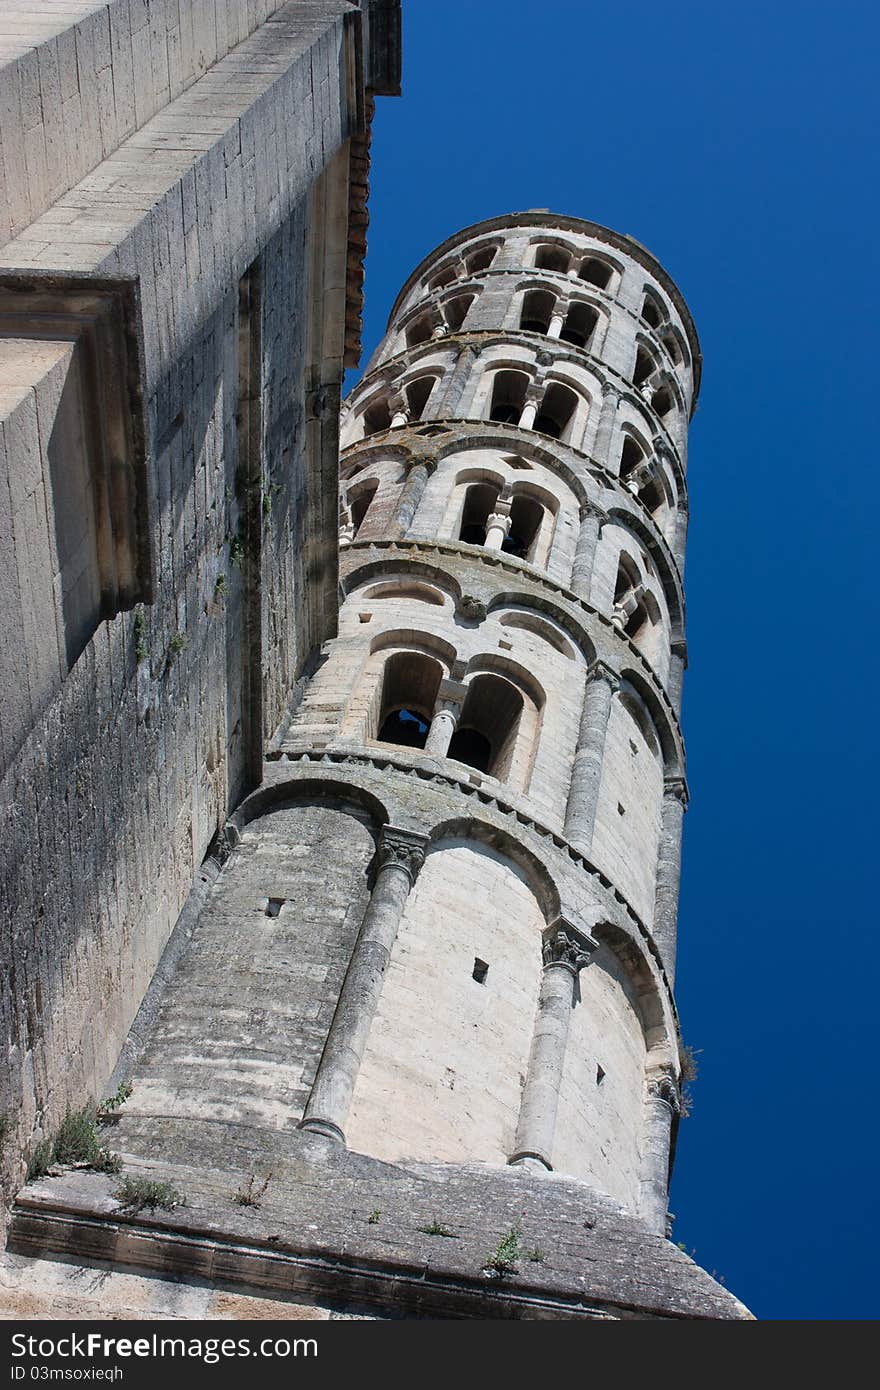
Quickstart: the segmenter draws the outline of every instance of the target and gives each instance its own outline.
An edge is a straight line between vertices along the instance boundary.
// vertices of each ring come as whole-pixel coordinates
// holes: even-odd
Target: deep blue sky
[[[399,286],[424,254],[457,229],[486,217],[537,206],[585,217],[633,235],[651,249],[678,282],[696,319],[705,358],[702,396],[692,428],[689,473],[692,513],[687,572],[689,667],[684,712],[692,802],[686,821],[678,996],[685,1039],[701,1051],[694,1114],[682,1124],[673,1194],[675,1236],[763,1318],[877,1318],[877,992],[877,582],[869,557],[880,499],[873,401],[877,395],[877,53],[880,25],[871,3],[747,0],[724,6],[701,0],[631,0],[625,5],[523,0],[404,0],[404,97],[379,100],[374,138],[365,348],[372,352]]]

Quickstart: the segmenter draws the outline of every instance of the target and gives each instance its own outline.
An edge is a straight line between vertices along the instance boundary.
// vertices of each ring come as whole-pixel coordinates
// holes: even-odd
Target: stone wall
[[[207,850],[239,798],[260,779],[263,744],[282,720],[296,686],[334,626],[336,410],[345,341],[350,137],[364,126],[365,95],[357,80],[363,18],[340,0],[183,5],[116,0],[108,5],[69,5],[45,23],[32,6],[0,19],[4,173],[11,224],[0,240],[1,539],[9,555],[0,602],[3,777],[0,789],[4,967],[0,995],[4,1060],[0,1109],[9,1118],[4,1160],[6,1192],[19,1183],[27,1155],[68,1110],[99,1097]],[[109,538],[115,588],[98,564],[100,602],[89,611],[89,570],[75,566],[90,619],[76,625],[73,659],[63,619],[71,604],[56,534],[75,513],[53,470],[52,437],[75,444],[62,404],[81,362],[85,439],[81,486]],[[103,355],[95,299],[111,304],[118,344]],[[124,482],[129,502],[105,506],[91,479]],[[34,322],[36,308],[64,326],[62,352]],[[101,425],[115,411],[127,423],[112,438]],[[10,344],[37,339],[29,358]],[[119,583],[119,563],[128,559],[131,582]]]

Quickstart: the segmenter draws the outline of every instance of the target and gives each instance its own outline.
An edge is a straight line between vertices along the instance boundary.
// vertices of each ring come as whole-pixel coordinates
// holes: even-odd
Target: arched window
[[[656,365],[652,356],[640,345],[637,349],[636,361],[633,376],[633,384],[638,387],[645,383],[654,371]]]
[[[372,480],[359,485],[349,492],[349,503],[351,518],[354,529],[354,536],[357,536],[371,504],[378,490],[378,481]]]
[[[675,334],[670,328],[659,335],[661,340],[674,365],[680,365],[683,361],[683,355],[682,350]]]
[[[557,297],[548,291],[540,290],[531,290],[524,295],[520,324],[520,329],[543,334],[547,333]]]
[[[406,343],[408,347],[413,347],[430,340],[433,331],[430,316],[423,315],[408,326],[406,330]]]
[[[535,430],[556,439],[562,438],[563,432],[570,422],[577,404],[577,397],[573,391],[557,382],[552,382],[545,391],[539,412],[534,423]]]
[[[363,418],[364,422],[364,433],[367,435],[390,428],[391,417],[387,399],[383,397],[370,405],[364,412]]]
[[[537,500],[527,495],[518,494],[513,497],[510,514],[511,523],[509,532],[502,544],[502,550],[526,560],[531,560],[544,516],[544,508]]]
[[[411,421],[420,420],[434,386],[438,378],[432,375],[427,375],[417,379],[406,386],[405,391],[409,416]]]
[[[459,721],[448,750],[448,757],[501,780],[506,777],[510,769],[523,710],[523,697],[511,683],[496,675],[487,674],[476,677],[471,681]]]
[[[496,372],[494,379],[489,418],[497,422],[517,424],[521,415],[530,378],[524,373],[510,370]]]
[[[536,268],[543,269],[564,274],[568,272],[571,262],[571,254],[562,247],[546,244],[538,247],[534,263]]]
[[[465,267],[468,274],[473,275],[489,268],[494,260],[498,250],[498,246],[487,246],[478,249],[465,259]]]
[[[642,448],[630,435],[624,437],[620,468],[620,479],[625,482],[646,457]]]
[[[612,269],[606,262],[594,257],[589,257],[581,263],[578,272],[578,277],[594,285],[600,289],[606,289],[611,281]]]
[[[651,403],[655,412],[661,419],[665,419],[672,411],[675,404],[674,396],[669,386],[664,386],[655,392]]]
[[[651,292],[646,290],[644,297],[641,317],[650,327],[656,330],[663,323],[666,316],[663,308],[659,301]]]
[[[598,313],[593,307],[583,303],[574,303],[570,307],[560,335],[562,340],[581,347],[586,347],[590,340],[595,329],[598,318]]]
[[[430,291],[435,291],[445,287],[454,282],[458,277],[456,265],[449,264],[436,273],[428,282],[427,287]]]
[[[495,510],[500,490],[496,484],[484,482],[477,482],[468,487],[465,498],[459,539],[467,544],[484,545],[486,538],[488,517]]]
[[[447,325],[452,332],[456,332],[461,328],[468,311],[476,296],[471,294],[458,296],[445,304],[443,311]]]
[[[386,660],[383,670],[381,702],[378,720],[378,741],[414,748],[424,748],[444,670],[439,662],[423,653],[401,651],[393,654]]]
[[[612,620],[615,625],[635,642],[650,619],[645,599],[645,590],[637,567],[631,558],[622,551],[619,559]]]

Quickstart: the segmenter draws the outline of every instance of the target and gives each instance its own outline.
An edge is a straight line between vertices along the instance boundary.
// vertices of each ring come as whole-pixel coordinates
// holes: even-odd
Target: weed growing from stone
[[[136,1212],[146,1208],[158,1208],[169,1210],[186,1205],[185,1198],[168,1182],[137,1177],[125,1177],[113,1195],[122,1207]]]
[[[486,1263],[485,1268],[499,1275],[517,1273],[517,1261],[522,1257],[522,1251],[520,1243],[521,1229],[518,1224],[514,1224],[499,1241],[497,1247]]]
[[[251,1173],[246,1183],[242,1184],[233,1196],[233,1201],[237,1204],[244,1207],[259,1207],[271,1180],[273,1173],[269,1174],[261,1184],[256,1186],[256,1175]]]
[[[35,1149],[27,1169],[27,1181],[47,1175],[53,1165],[84,1167],[107,1173],[119,1173],[122,1167],[121,1159],[101,1144],[93,1113],[88,1110],[67,1113],[54,1137],[42,1140]]]
[[[378,1208],[374,1208],[371,1212],[368,1218],[368,1224],[378,1224],[380,1217],[380,1212]]]
[[[426,1234],[456,1239],[459,1238],[456,1234],[434,1219],[430,1224],[418,1227],[419,1231]]]

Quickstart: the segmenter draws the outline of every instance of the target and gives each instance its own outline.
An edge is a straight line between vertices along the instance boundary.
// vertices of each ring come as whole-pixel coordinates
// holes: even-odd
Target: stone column
[[[399,925],[409,892],[424,862],[428,836],[385,825],[380,838],[376,878],[345,977],[318,1070],[300,1127],[345,1143],[344,1127]]]
[[[587,681],[565,817],[564,833],[568,839],[584,852],[588,852],[591,846],[598,801],[606,736],[611,710],[612,699],[620,684],[618,676],[602,662],[596,661],[587,673]]]
[[[437,698],[425,746],[425,751],[437,757],[446,757],[451,740],[457,726],[466,697],[468,688],[465,684],[449,679],[443,679],[440,684]]]
[[[398,428],[405,427],[409,422],[409,415],[407,410],[402,407],[397,407],[394,411],[391,417],[390,424],[390,428]]]
[[[424,494],[429,475],[428,466],[422,462],[416,462],[410,468],[399,497],[389,532],[391,538],[405,537],[412,523],[418,507]]]
[[[643,1158],[643,1172],[639,1205],[640,1213],[654,1233],[666,1236],[671,1132],[673,1117],[679,1115],[681,1108],[679,1088],[672,1065],[665,1065],[648,1075],[645,1112]]]
[[[653,935],[671,985],[674,981],[683,820],[688,798],[686,782],[680,777],[665,778],[655,884]]]
[[[682,693],[684,672],[687,667],[687,644],[684,638],[674,640],[671,645],[670,665],[667,683],[667,692],[676,714],[680,717],[682,701]]]
[[[684,573],[685,553],[688,524],[688,513],[686,508],[679,505],[675,518],[675,526],[671,546],[672,552],[682,577]]]
[[[595,555],[602,524],[607,518],[606,514],[593,504],[588,502],[584,505],[581,516],[580,529],[575,554],[571,580],[571,589],[581,598],[589,602]]]
[[[501,551],[504,540],[509,533],[511,524],[510,511],[510,504],[498,504],[498,510],[488,515],[486,534],[484,545],[487,550]]]
[[[533,388],[528,391],[518,424],[519,428],[528,429],[533,428],[538,411],[542,392]]]
[[[571,1012],[579,997],[578,972],[588,964],[598,944],[560,917],[545,930],[543,945],[543,976],[515,1140],[514,1152],[509,1159],[510,1164],[540,1165],[552,1171],[551,1159]]]
[[[551,316],[547,332],[547,337],[553,339],[559,339],[568,311],[568,303],[562,300],[557,300],[555,307]]]
[[[592,457],[601,465],[613,472],[610,461],[610,448],[615,426],[620,394],[619,390],[610,383],[606,383],[603,389],[603,397],[596,437],[592,449]]]
[[[474,348],[468,345],[460,351],[443,396],[438,418],[468,414],[476,382],[472,380],[477,354]]]

